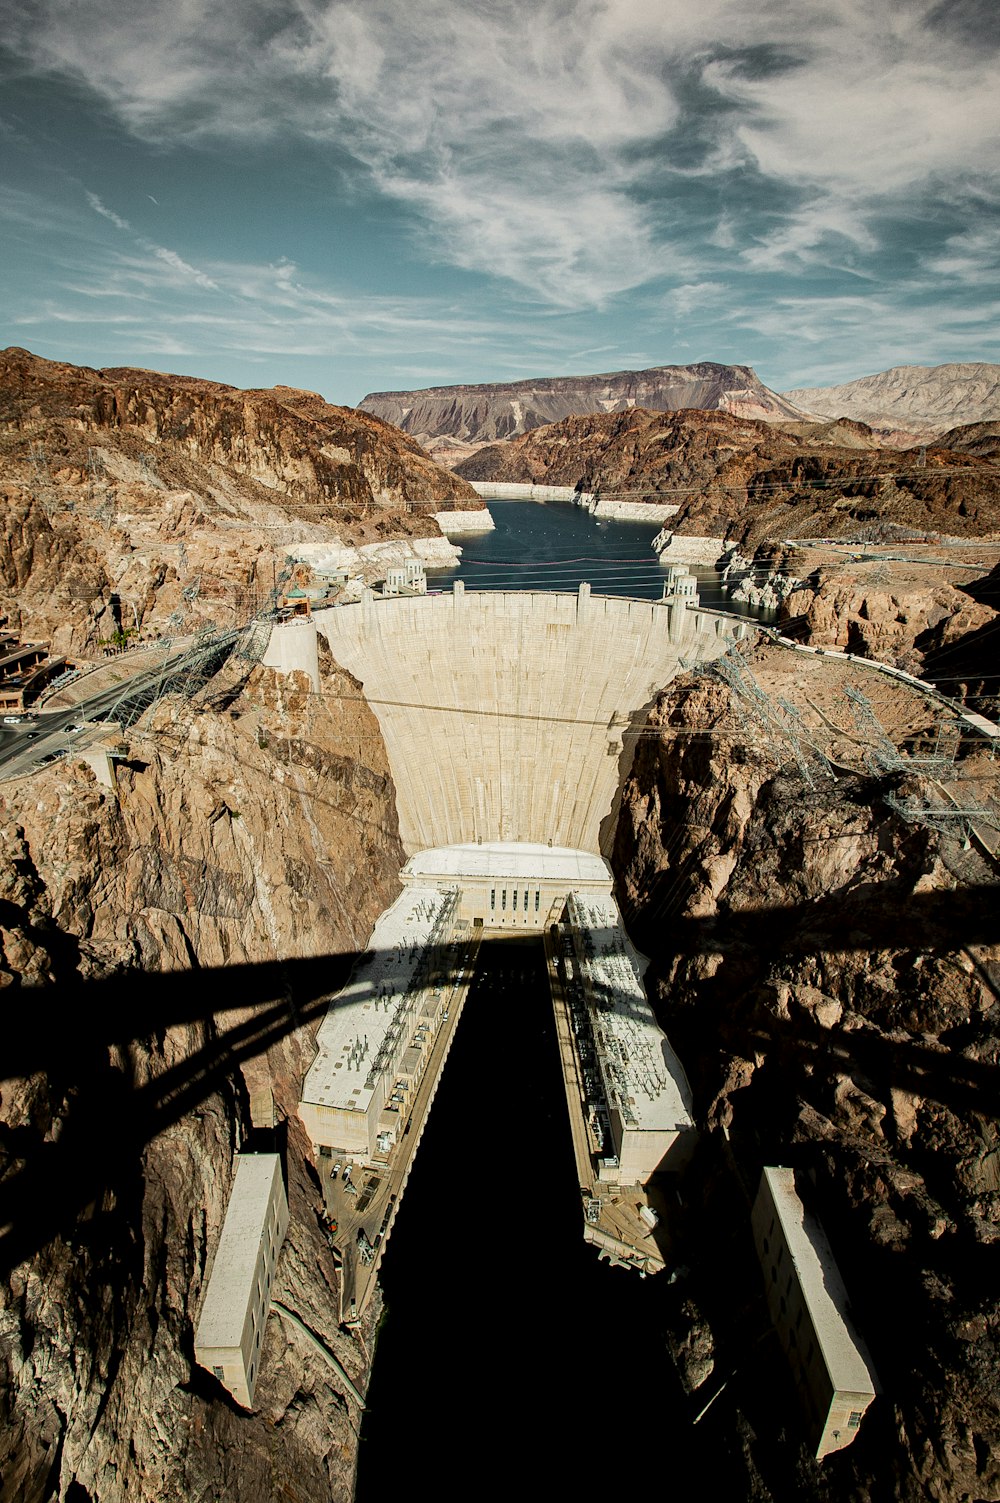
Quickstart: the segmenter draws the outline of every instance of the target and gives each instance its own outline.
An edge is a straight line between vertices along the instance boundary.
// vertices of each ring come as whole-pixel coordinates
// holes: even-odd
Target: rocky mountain
[[[316,1345],[272,1314],[266,1327],[255,1413],[246,1416],[193,1360],[193,1331],[241,1145],[284,1150],[292,1216],[274,1291],[364,1389],[378,1308],[359,1338],[339,1331],[333,1260],[315,1207],[322,1201],[296,1107],[316,1025],[378,914],[395,895],[401,860],[393,792],[380,731],[357,686],[325,656],[321,692],[258,667],[224,708],[167,699],[130,733],[113,794],[72,758],[22,782],[5,782],[0,803],[0,979],[5,1035],[0,1134],[0,1489],[4,1503],[144,1503],[227,1496],[254,1503],[287,1496],[310,1503],[350,1497],[356,1453],[356,1411]],[[278,1132],[254,1136],[249,1102],[260,1091],[273,1093]]]
[[[670,412],[686,408],[718,410],[767,421],[800,419],[807,414],[763,385],[750,367],[703,362],[690,365],[657,367],[641,371],[623,371],[590,376],[542,378],[509,383],[439,387],[413,391],[371,393],[358,405],[424,441],[448,439],[476,444],[509,438],[572,415],[628,411],[635,408]]]
[[[705,1129],[674,1257],[686,1270],[675,1292],[668,1337],[698,1420],[746,1477],[735,1497],[944,1503],[1000,1499],[1000,1324],[993,1271],[1000,1238],[1000,1145],[993,1087],[1000,1056],[1000,955],[994,923],[997,872],[978,844],[898,817],[887,795],[929,805],[944,797],[914,774],[874,776],[843,692],[849,683],[868,696],[892,740],[919,748],[933,745],[935,707],[857,668],[765,647],[748,652],[747,668],[760,689],[798,714],[808,778],[786,742],[713,672],[686,676],[660,697],[626,783],[613,864],[636,940],[652,960],[646,986],[691,1078],[698,1121]],[[746,1223],[762,1164],[791,1165],[830,1237],[861,1334],[872,1355],[882,1391],[850,1448],[818,1465],[797,1440],[797,1401],[766,1313],[762,1280]],[[995,767],[972,747],[957,790],[995,786]],[[833,759],[826,771],[812,747]]]
[[[786,400],[814,412],[858,420],[877,428],[905,430],[932,436],[957,426],[1000,420],[1000,364],[969,362],[935,366],[907,366],[897,367],[833,387],[793,389],[782,394]]]
[[[469,480],[519,481],[575,486],[610,499],[671,502],[680,508],[669,527],[681,534],[708,535],[753,549],[765,540],[788,537],[876,535],[879,528],[931,529],[959,537],[1000,533],[1000,468],[978,455],[936,447],[891,453],[859,444],[858,424],[851,424],[842,443],[839,424],[821,429],[818,441],[813,433],[718,412],[690,411],[666,414],[638,411],[568,418],[502,444],[485,446],[456,469]]]
[[[941,444],[953,450],[1000,462],[1000,420],[995,420],[963,425],[949,430],[941,436]]]
[[[138,630],[193,629],[209,621],[228,624],[271,589],[291,545],[306,542],[363,546],[394,539],[442,540],[433,511],[482,505],[468,485],[436,464],[413,440],[371,415],[329,405],[313,394],[279,386],[270,391],[241,391],[218,383],[131,369],[100,371],[44,360],[17,348],[0,353],[0,488],[4,525],[0,540],[0,609],[23,632],[52,637],[58,650],[87,650],[119,629],[121,605]]]

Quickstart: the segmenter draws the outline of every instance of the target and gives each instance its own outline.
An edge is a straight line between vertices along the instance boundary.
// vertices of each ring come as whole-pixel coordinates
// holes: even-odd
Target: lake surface
[[[661,525],[654,523],[599,521],[583,508],[566,501],[489,501],[496,531],[457,539],[464,552],[457,569],[428,571],[429,589],[448,588],[458,578],[471,590],[521,590],[575,592],[582,581],[588,581],[595,593],[660,600],[666,572],[650,546]],[[715,569],[693,566],[690,571],[697,576],[702,604],[752,617],[760,613],[730,600]]]

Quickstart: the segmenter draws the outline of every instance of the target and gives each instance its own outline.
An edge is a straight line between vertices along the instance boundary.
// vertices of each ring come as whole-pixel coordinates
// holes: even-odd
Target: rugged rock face
[[[278,387],[271,391],[243,391],[206,381],[122,368],[103,372],[42,360],[21,349],[0,353],[0,465],[6,502],[4,535],[0,536],[0,605],[26,634],[55,636],[58,647],[87,650],[121,630],[193,630],[209,622],[230,625],[269,592],[291,546],[302,543],[368,545],[392,539],[441,538],[431,511],[483,505],[469,486],[434,463],[413,441],[370,415],[332,406],[313,394]]]
[[[810,411],[854,419],[881,428],[940,434],[958,424],[970,424],[1000,419],[1000,365],[978,362],[945,364],[937,367],[914,366],[897,367],[836,386],[820,388],[798,388],[784,393],[784,398]]]
[[[259,668],[225,712],[167,701],[132,733],[114,798],[81,762],[5,786],[0,804],[0,981],[4,995],[5,1076],[0,1093],[0,1497],[27,1503],[230,1497],[264,1503],[285,1495],[310,1503],[351,1496],[357,1417],[336,1374],[307,1339],[272,1315],[267,1325],[255,1414],[247,1418],[193,1361],[193,1333],[241,1142],[284,1152],[292,1219],[273,1295],[298,1313],[362,1388],[367,1378],[368,1348],[338,1331],[332,1260],[315,1210],[320,1194],[296,1112],[298,1086],[325,996],[336,987],[378,913],[394,895],[400,860],[392,789],[380,734],[355,682],[326,659],[321,697]],[[251,1135],[250,1098],[271,1089],[279,1123],[276,1134]]]
[[[1000,461],[1000,421],[987,421],[983,422],[967,424],[948,430],[941,438],[942,445],[958,452],[968,453],[996,462]]]
[[[627,413],[574,418],[536,430],[508,444],[488,446],[457,468],[465,478],[572,485],[610,497],[674,501],[681,508],[669,525],[678,532],[716,536],[750,549],[767,540],[822,535],[841,537],[882,527],[891,538],[893,528],[929,529],[957,536],[980,536],[1000,529],[1000,470],[985,459],[935,448],[891,454],[828,441],[835,434],[828,428],[820,442],[776,426],[718,412],[686,412],[664,415],[639,410]]]
[[[751,368],[704,362],[692,365],[658,367],[642,371],[628,371],[578,377],[557,377],[509,383],[430,388],[420,391],[371,393],[358,405],[424,440],[444,437],[478,443],[506,439],[575,414],[610,413],[642,408],[654,411],[674,411],[685,408],[716,409],[751,418],[771,420],[802,418],[803,412],[765,387]]]
[[[934,789],[914,778],[872,779],[843,691],[849,679],[866,691],[896,743],[919,744],[934,710],[870,673],[768,647],[751,654],[751,670],[773,701],[781,696],[800,713],[809,783],[791,755],[791,746],[711,672],[678,682],[659,700],[626,787],[614,858],[619,887],[638,942],[652,958],[649,991],[690,1075],[705,1139],[684,1199],[691,1207],[678,1257],[690,1270],[674,1313],[674,1347],[699,1409],[733,1368],[737,1372],[703,1423],[745,1464],[747,1498],[1000,1500],[1000,1319],[994,1273],[1000,1234],[1000,1150],[995,1087],[1000,1051],[1000,949],[995,942],[996,870],[974,846],[901,819],[883,802],[894,781],[921,803],[935,802]],[[796,1399],[776,1344],[768,1341],[762,1282],[745,1223],[763,1163],[795,1166],[825,1224],[883,1389],[852,1447],[818,1466],[797,1440]],[[971,749],[965,786],[996,792],[996,768]],[[812,744],[836,758],[836,778],[823,773]]]
[[[814,644],[893,664],[921,676],[929,654],[936,654],[943,668],[949,650],[966,636],[996,621],[996,611],[950,583],[946,571],[927,566],[853,562],[822,566],[803,586],[789,594],[783,603],[780,624],[787,630],[794,621],[796,638]]]

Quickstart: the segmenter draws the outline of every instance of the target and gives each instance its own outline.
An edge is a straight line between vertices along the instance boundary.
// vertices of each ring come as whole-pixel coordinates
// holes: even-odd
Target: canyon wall
[[[959,1502],[1000,1499],[1000,1329],[994,1272],[1000,1237],[1000,1151],[995,1084],[1000,1052],[1000,947],[996,942],[996,871],[972,842],[900,819],[884,801],[889,792],[933,803],[937,794],[913,774],[872,777],[843,692],[847,681],[867,692],[894,738],[919,744],[935,713],[899,687],[879,694],[876,673],[764,647],[749,656],[749,669],[775,705],[780,697],[800,715],[804,765],[746,699],[708,672],[679,679],[659,698],[624,792],[614,858],[619,895],[637,942],[652,958],[647,982],[658,1013],[689,1073],[704,1139],[693,1182],[682,1193],[675,1258],[684,1265],[671,1310],[671,1342],[697,1413],[731,1373],[733,1377],[703,1422],[746,1474],[746,1496]],[[761,1276],[747,1229],[749,1207],[764,1163],[792,1165],[827,1229],[883,1390],[850,1449],[818,1465],[800,1443],[794,1390],[764,1310]],[[996,790],[995,768],[972,746],[957,789]],[[833,758],[835,774],[812,747]]]
[[[453,559],[432,513],[442,509],[483,508],[471,487],[436,464],[412,439],[370,415],[332,406],[315,395],[282,387],[247,392],[207,381],[140,370],[99,371],[41,359],[22,349],[0,351],[0,610],[19,633],[50,639],[56,652],[86,653],[121,637],[197,630],[207,624],[230,626],[255,611],[285,574],[287,557],[303,545],[329,552],[361,549],[357,573],[376,578],[378,548],[438,545]]]
[[[261,668],[210,708],[165,700],[129,737],[114,796],[72,759],[21,783],[6,783],[0,798],[0,979],[4,1001],[6,1077],[0,1088],[0,1260],[0,1470],[4,1503],[113,1503],[228,1496],[246,1503],[326,1503],[351,1496],[358,1416],[335,1373],[307,1338],[272,1315],[267,1325],[254,1414],[242,1415],[219,1385],[193,1363],[193,1330],[241,1145],[279,1148],[285,1159],[292,1218],[272,1293],[301,1317],[363,1389],[372,1328],[351,1339],[338,1330],[334,1265],[317,1212],[319,1189],[296,1111],[300,1076],[312,1058],[314,1028],[379,912],[395,895],[401,862],[392,787],[377,724],[350,679],[323,654],[321,695]],[[277,1130],[255,1132],[249,1106],[273,1096]]]

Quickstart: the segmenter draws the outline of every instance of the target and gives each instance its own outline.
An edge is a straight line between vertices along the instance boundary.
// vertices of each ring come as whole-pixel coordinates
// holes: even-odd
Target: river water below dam
[[[665,1344],[663,1308],[672,1293],[664,1275],[648,1279],[601,1262],[582,1236],[580,1203],[542,942],[538,938],[487,940],[380,1272],[386,1306],[362,1425],[357,1503],[377,1503],[415,1490],[436,1500],[529,1496],[655,1496],[687,1500],[693,1478],[719,1477],[718,1459],[709,1460],[710,1437],[695,1429]]]
[[[600,520],[571,501],[492,500],[488,503],[496,531],[455,539],[464,550],[458,568],[428,573],[430,589],[448,588],[459,578],[470,589],[575,592],[582,581],[588,581],[595,593],[659,600],[666,572],[650,546],[661,524]],[[741,603],[731,601],[718,573],[710,567],[689,566],[698,579],[700,599],[705,606],[759,619],[762,613]]]

